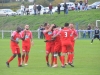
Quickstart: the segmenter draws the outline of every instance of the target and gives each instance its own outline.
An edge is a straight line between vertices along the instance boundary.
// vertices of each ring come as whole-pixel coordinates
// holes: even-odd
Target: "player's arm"
[[[53,39],[57,37],[59,35],[60,35],[61,30],[60,29],[58,33],[53,35],[52,37]]]
[[[47,31],[46,29],[44,33],[46,33],[52,30],[52,29],[54,25],[53,23]]]
[[[18,44],[19,43],[16,39],[15,41],[13,36],[11,36],[11,41],[12,41]]]
[[[24,42],[26,34],[26,30],[24,31],[20,34],[21,36],[21,40],[23,40]],[[23,37],[23,35],[24,35],[24,36]]]

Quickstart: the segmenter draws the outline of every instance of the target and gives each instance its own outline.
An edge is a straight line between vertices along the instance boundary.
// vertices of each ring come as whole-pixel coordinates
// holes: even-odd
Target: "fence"
[[[78,35],[79,39],[84,38],[85,39],[92,38],[94,33],[94,30],[77,30]],[[11,36],[12,30],[0,30],[0,39],[10,38]],[[44,37],[43,34],[42,35],[40,30],[32,30],[33,36],[35,38],[41,39],[41,34],[42,36],[43,37]]]

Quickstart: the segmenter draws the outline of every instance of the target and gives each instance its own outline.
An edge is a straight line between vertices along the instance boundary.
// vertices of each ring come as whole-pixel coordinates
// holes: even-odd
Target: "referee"
[[[94,39],[96,38],[99,39],[100,42],[100,40],[99,36],[100,32],[98,27],[97,26],[94,32],[94,36],[91,41],[91,45],[92,44]]]

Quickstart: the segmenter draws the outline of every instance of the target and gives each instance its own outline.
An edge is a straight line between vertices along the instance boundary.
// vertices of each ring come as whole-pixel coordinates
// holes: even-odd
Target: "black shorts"
[[[94,35],[94,40],[95,38],[99,39],[99,35]]]

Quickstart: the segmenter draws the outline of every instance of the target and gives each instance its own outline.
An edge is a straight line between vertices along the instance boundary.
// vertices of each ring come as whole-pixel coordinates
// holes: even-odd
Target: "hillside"
[[[34,30],[36,29],[41,25],[46,22],[50,23],[51,24],[53,23],[58,25],[59,26],[63,26],[65,22],[69,22],[69,23],[71,22],[78,26],[79,26],[80,29],[84,29],[88,27],[86,26],[90,23],[92,27],[92,29],[95,25],[95,21],[99,19],[100,19],[100,9],[96,10],[92,10],[77,12],[73,11],[69,11],[69,14],[68,15],[64,15],[63,12],[59,15],[56,13],[50,16],[49,14],[45,15],[39,15],[33,16],[35,15],[23,16],[9,17],[0,17],[0,30],[4,29],[5,30],[12,30],[16,28],[18,26],[24,27],[25,24],[29,24],[30,25],[30,29]]]

